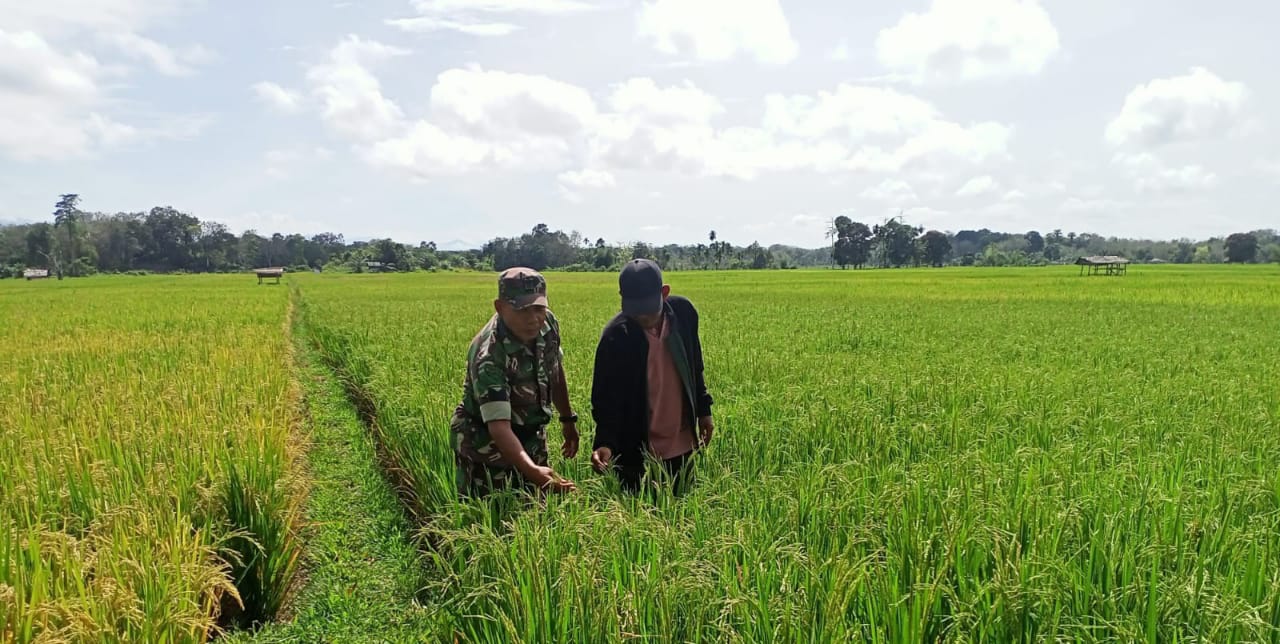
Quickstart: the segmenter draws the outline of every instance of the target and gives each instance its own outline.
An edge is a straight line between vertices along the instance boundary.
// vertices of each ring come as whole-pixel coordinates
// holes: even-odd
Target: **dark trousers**
[[[693,451],[682,455],[655,462],[660,465],[660,470],[654,473],[658,476],[656,481],[650,475],[649,469],[651,461],[641,460],[637,463],[622,466],[615,469],[623,489],[630,493],[637,493],[643,485],[653,490],[655,482],[673,484],[673,494],[679,496],[686,492],[693,482],[693,468],[691,464]]]

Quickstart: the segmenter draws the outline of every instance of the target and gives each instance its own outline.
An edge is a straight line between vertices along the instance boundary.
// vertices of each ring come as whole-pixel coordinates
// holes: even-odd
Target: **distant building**
[[[273,279],[274,283],[278,284],[280,279],[285,271],[284,267],[267,267],[263,268],[258,268],[254,270],[259,284],[262,284],[264,279]]]
[[[395,272],[396,268],[394,264],[375,261],[365,261],[364,264],[365,268],[370,272]]]
[[[46,279],[50,277],[50,273],[48,269],[37,269],[29,268],[24,270],[23,276],[26,280],[41,279]]]
[[[1130,260],[1119,256],[1107,255],[1105,256],[1095,256],[1081,257],[1076,260],[1075,264],[1081,266],[1081,275],[1097,275],[1101,274],[1110,275],[1125,275]]]

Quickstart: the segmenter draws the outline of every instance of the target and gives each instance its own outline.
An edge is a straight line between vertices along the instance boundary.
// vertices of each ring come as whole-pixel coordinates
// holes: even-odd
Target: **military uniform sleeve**
[[[512,414],[510,399],[510,386],[506,375],[505,356],[498,343],[491,340],[481,346],[471,364],[473,388],[472,393],[479,404],[482,420],[486,423],[498,420],[511,420]]]
[[[550,337],[554,339],[555,347],[555,357],[557,365],[562,364],[564,355],[560,329],[558,318],[548,309],[547,316],[547,321],[551,332]]]

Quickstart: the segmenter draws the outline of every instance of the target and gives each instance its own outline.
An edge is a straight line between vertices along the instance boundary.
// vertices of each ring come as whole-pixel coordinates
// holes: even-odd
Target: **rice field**
[[[300,544],[294,537],[301,483],[292,470],[296,395],[290,367],[287,331],[288,298],[285,288],[252,289],[247,280],[201,277],[75,279],[70,281],[0,284],[0,518],[0,642],[199,642],[226,628],[275,615],[290,585]]]
[[[668,282],[698,305],[718,428],[712,447],[697,462],[698,483],[688,496],[633,499],[620,495],[614,482],[591,472],[585,455],[553,466],[579,483],[582,493],[529,507],[512,503],[460,504],[453,497],[447,418],[458,401],[466,343],[490,315],[494,281],[488,276],[310,276],[300,281],[305,315],[318,345],[374,419],[385,460],[422,527],[429,553],[430,600],[444,618],[431,638],[478,642],[763,641],[1280,641],[1280,342],[1276,341],[1280,275],[1273,267],[1138,268],[1125,278],[1079,278],[1073,269],[731,273],[671,273]],[[586,417],[595,338],[617,306],[614,276],[568,274],[549,277],[551,304],[561,321],[572,400]]]
[[[306,543],[295,529],[305,480],[327,475],[301,468],[287,318],[362,413],[387,482],[399,492],[420,557],[422,619],[400,621],[419,630],[368,632],[368,641],[562,642],[1280,641],[1280,269],[1229,267],[1136,267],[1125,278],[1078,278],[1074,268],[668,273],[669,283],[698,306],[717,431],[688,494],[631,497],[589,467],[587,449],[569,462],[559,456],[558,426],[549,430],[553,467],[579,485],[579,493],[531,503],[511,497],[461,503],[455,496],[447,421],[459,399],[467,343],[492,312],[495,282],[488,274],[291,275],[292,309],[286,287],[257,287],[246,277],[96,278],[58,284],[0,285],[0,511],[0,641],[202,641],[224,622],[234,588],[260,616],[277,616]],[[588,394],[596,339],[617,306],[615,275],[549,274],[550,302],[562,326],[570,391],[586,447],[592,435]],[[324,611],[314,611],[308,638],[324,630]],[[316,566],[345,555],[324,550],[311,553]],[[260,641],[304,641],[284,635],[267,629]]]

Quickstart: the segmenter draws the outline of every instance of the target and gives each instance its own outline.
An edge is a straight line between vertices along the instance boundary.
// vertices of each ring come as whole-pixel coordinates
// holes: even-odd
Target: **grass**
[[[306,504],[306,553],[303,565],[306,583],[294,602],[291,620],[270,625],[253,634],[239,633],[227,638],[226,642],[411,642],[430,629],[430,612],[417,603],[416,593],[425,585],[423,563],[409,536],[411,530],[403,508],[377,466],[376,445],[338,382],[305,340],[298,339],[298,367],[304,393],[310,443],[307,458],[311,494]]]
[[[447,420],[459,398],[466,344],[489,316],[495,283],[491,275],[297,275],[300,352],[291,355],[286,291],[234,277],[116,278],[0,285],[0,414],[0,641],[201,641],[213,633],[235,597],[248,598],[241,625],[282,612],[286,619],[230,641],[704,642],[957,641],[1280,641],[1280,343],[1275,342],[1280,273],[1275,267],[1141,267],[1122,278],[1077,277],[1074,268],[671,273],[668,280],[699,307],[718,430],[688,495],[632,498],[589,469],[586,453],[565,463],[551,429],[553,462],[582,492],[533,504],[510,498],[464,503],[455,499]],[[571,397],[586,419],[595,339],[618,305],[612,275],[551,274],[549,297],[562,324]],[[291,596],[295,566],[306,580]]]
[[[300,281],[307,315],[322,352],[371,404],[381,441],[431,545],[430,594],[442,615],[430,638],[472,641],[872,641],[1072,639],[1090,641],[1280,641],[1280,398],[1280,345],[1273,340],[1280,304],[1280,275],[1271,267],[1141,268],[1122,278],[1078,278],[1072,269],[670,274],[669,281],[699,306],[719,432],[699,464],[699,483],[687,497],[649,501],[621,497],[612,481],[589,473],[584,457],[557,466],[583,486],[582,494],[515,511],[453,500],[447,417],[458,401],[465,344],[488,316],[494,288],[489,276],[308,276]],[[585,412],[595,338],[616,306],[613,276],[552,275],[550,299],[563,325],[572,400]]]
[[[294,532],[303,493],[293,468],[297,394],[289,369],[286,292],[215,277],[139,279],[114,278],[6,284],[0,290],[0,339],[6,348],[0,359],[0,641],[117,641],[202,642],[226,628],[272,617],[286,600],[300,547]]]

